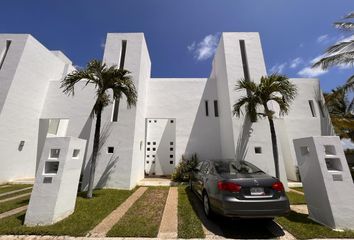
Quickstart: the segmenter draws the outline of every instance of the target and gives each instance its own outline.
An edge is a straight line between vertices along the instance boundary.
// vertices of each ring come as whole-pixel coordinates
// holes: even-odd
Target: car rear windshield
[[[243,161],[218,161],[214,162],[215,169],[218,174],[228,174],[232,175],[237,174],[247,174],[260,173],[264,173],[260,169],[253,165],[247,162]]]

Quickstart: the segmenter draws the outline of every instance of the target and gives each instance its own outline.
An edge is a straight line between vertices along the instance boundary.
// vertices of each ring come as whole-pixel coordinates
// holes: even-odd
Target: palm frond
[[[345,19],[354,18],[354,12],[352,12],[348,14],[343,18]]]
[[[346,31],[350,31],[354,30],[354,23],[350,22],[335,22],[334,25],[336,28]]]
[[[353,65],[354,63],[354,51],[350,51],[348,52],[344,52],[336,54],[334,54],[324,57],[317,62],[313,64],[312,68],[321,67],[322,69],[326,69],[333,66],[340,65],[344,65],[348,64]]]

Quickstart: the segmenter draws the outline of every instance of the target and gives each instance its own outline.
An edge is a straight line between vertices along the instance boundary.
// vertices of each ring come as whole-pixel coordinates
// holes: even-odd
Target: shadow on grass
[[[208,219],[203,212],[202,201],[191,191],[189,187],[186,187],[185,190],[193,209],[200,220],[207,230],[213,234],[227,238],[259,239],[272,238],[279,237],[284,235],[284,231],[274,221],[261,219],[245,219],[229,218],[218,215],[215,215],[212,219]]]

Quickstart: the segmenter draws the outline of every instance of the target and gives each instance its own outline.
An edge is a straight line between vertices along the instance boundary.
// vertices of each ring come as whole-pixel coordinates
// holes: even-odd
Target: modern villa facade
[[[170,175],[184,154],[188,158],[195,152],[199,159],[221,159],[232,158],[248,160],[270,174],[275,175],[269,126],[266,118],[252,124],[247,117],[236,118],[232,113],[232,106],[245,92],[234,92],[235,83],[242,78],[247,78],[253,81],[259,81],[260,77],[267,74],[259,34],[242,32],[238,33],[223,33],[215,54],[209,78],[151,78],[151,63],[147,46],[143,33],[109,33],[106,40],[103,61],[109,65],[118,65],[130,71],[138,92],[137,106],[127,110],[124,98],[118,104],[114,103],[105,108],[102,117],[101,141],[96,170],[95,183],[96,187],[105,187],[131,189],[146,176]],[[60,87],[61,81],[67,74],[75,69],[71,61],[61,51],[50,51],[30,35],[20,34],[0,34],[0,182],[5,182],[34,177],[47,138],[71,136],[87,140],[87,144],[82,171],[82,189],[87,186],[89,165],[92,151],[95,119],[90,117],[95,97],[95,90],[84,82],[77,84],[74,96],[66,96]],[[323,100],[319,79],[290,79],[298,88],[298,95],[291,107],[290,113],[286,116],[277,116],[275,122],[278,139],[281,178],[283,182],[289,180],[298,180],[293,139],[312,136],[334,135]],[[271,108],[277,112],[277,106],[269,103]]]

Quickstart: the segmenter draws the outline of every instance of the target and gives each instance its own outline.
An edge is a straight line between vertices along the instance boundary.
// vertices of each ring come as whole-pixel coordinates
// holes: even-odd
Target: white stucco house
[[[101,145],[97,162],[95,181],[95,186],[130,189],[147,175],[170,175],[183,155],[189,156],[196,152],[199,159],[232,158],[248,160],[274,176],[274,168],[269,127],[267,119],[252,123],[246,118],[235,118],[232,113],[232,105],[245,92],[235,92],[234,87],[237,80],[245,77],[255,81],[267,74],[259,34],[251,32],[239,32],[237,33],[223,33],[214,57],[209,78],[152,78],[150,57],[143,33],[109,33],[106,40],[103,61],[110,65],[115,64],[131,71],[138,93],[138,102],[136,107],[128,110],[123,98],[119,105],[112,104],[105,109],[102,115]],[[84,189],[87,185],[88,169],[93,146],[94,122],[90,115],[94,102],[94,89],[90,86],[84,88],[84,82],[76,87],[74,97],[64,95],[60,86],[61,81],[66,74],[75,69],[72,63],[62,52],[49,50],[29,34],[0,34],[0,182],[6,182],[18,179],[33,178],[47,138],[70,136],[87,140],[87,144],[82,171]],[[292,139],[303,137],[327,135],[334,135],[327,112],[323,106],[323,99],[318,79],[310,79],[290,79],[297,85],[299,94],[292,105],[290,113],[275,120],[279,148],[281,175],[282,180],[298,180],[296,170],[296,157]]]

